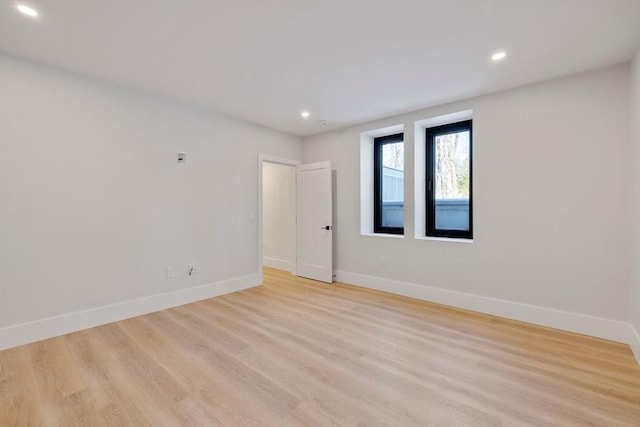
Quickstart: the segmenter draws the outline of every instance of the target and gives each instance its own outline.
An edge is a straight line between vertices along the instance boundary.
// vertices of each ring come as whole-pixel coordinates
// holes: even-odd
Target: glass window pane
[[[404,211],[404,142],[395,142],[382,145],[382,183],[381,187],[382,215],[381,222],[383,227],[403,227]]]
[[[435,153],[434,158],[435,162],[435,229],[469,231],[470,173],[469,163],[470,153],[470,131],[464,131],[435,136]]]

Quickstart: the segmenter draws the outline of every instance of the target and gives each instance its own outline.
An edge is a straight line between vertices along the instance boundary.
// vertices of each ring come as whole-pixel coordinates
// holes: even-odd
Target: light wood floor
[[[640,370],[628,346],[340,284],[328,285],[298,278],[275,270],[266,270],[264,286],[0,352],[0,426],[98,426],[105,425],[196,426],[300,426],[529,426],[616,426],[640,426]]]

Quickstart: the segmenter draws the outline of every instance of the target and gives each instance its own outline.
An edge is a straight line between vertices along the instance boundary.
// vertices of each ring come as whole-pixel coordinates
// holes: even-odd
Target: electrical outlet
[[[174,278],[175,276],[174,270],[173,266],[167,266],[166,269],[166,278],[171,279],[169,278]]]
[[[188,276],[192,276],[199,273],[199,264],[197,263],[189,263],[188,266],[187,270]]]

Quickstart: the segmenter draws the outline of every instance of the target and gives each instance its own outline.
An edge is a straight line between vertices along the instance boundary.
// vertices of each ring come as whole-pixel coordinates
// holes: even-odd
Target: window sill
[[[418,240],[440,241],[444,242],[461,243],[474,243],[473,239],[455,238],[436,237],[420,236],[416,236],[415,239]]]
[[[395,238],[403,238],[406,236],[398,234],[380,233],[361,233],[362,236],[376,237]]]

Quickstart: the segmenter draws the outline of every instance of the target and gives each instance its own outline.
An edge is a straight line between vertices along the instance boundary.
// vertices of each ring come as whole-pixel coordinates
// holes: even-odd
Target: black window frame
[[[404,142],[404,133],[398,133],[396,134],[383,136],[374,138],[374,163],[373,161],[374,173],[374,233],[387,234],[393,234],[404,235],[404,227],[392,227],[382,226],[382,147],[386,144],[401,142]]]
[[[452,238],[467,239],[473,239],[473,130],[472,119],[459,122],[432,127],[425,130],[426,154],[426,237],[432,237]],[[459,230],[435,229],[435,172],[435,137],[440,135],[469,130],[469,230]]]

